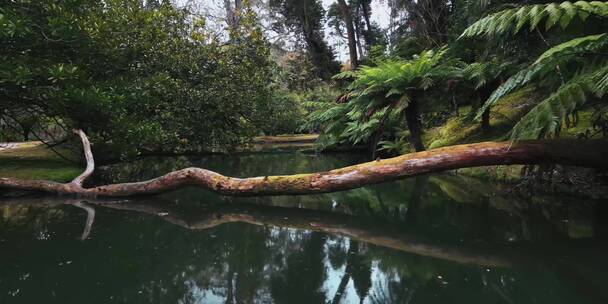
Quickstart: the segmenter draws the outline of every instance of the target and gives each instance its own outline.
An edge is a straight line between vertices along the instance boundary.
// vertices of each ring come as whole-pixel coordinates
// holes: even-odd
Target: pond
[[[159,196],[113,201],[27,196],[1,199],[0,207],[0,303],[569,303],[608,303],[608,259],[608,206],[603,202],[562,195],[537,194],[526,197],[511,191],[513,186],[482,181],[451,174],[434,174],[342,192],[319,195],[236,198],[224,197],[197,189],[184,189]],[[261,153],[226,156],[154,158],[102,168],[96,173],[95,183],[142,180],[179,168],[195,165],[239,177],[321,171],[365,161],[364,157],[354,154],[313,155],[297,153]]]

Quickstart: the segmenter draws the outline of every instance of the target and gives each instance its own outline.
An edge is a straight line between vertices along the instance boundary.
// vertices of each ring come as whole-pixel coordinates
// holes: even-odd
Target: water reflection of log
[[[461,263],[497,267],[508,267],[528,260],[523,253],[505,248],[499,250],[477,246],[468,246],[464,244],[450,245],[411,234],[405,233],[400,229],[385,222],[374,221],[367,218],[336,213],[304,209],[263,206],[232,205],[215,207],[198,214],[179,214],[160,206],[127,203],[128,204],[104,204],[104,206],[117,209],[134,211],[157,215],[167,221],[185,228],[195,230],[205,230],[229,223],[245,223],[258,225],[314,231],[345,236],[358,241],[424,256],[432,257]]]
[[[383,221],[373,220],[364,217],[312,210],[263,206],[224,205],[195,210],[198,212],[179,212],[163,206],[146,202],[124,201],[117,205],[114,201],[94,200],[88,200],[87,203],[110,208],[137,212],[155,215],[170,223],[192,230],[201,230],[213,228],[223,224],[240,222],[258,225],[300,229],[327,233],[345,236],[363,242],[424,256],[432,257],[455,262],[495,267],[507,267],[529,261],[532,257],[530,251],[522,251],[506,246],[501,246],[482,247],[463,244],[448,244],[428,239],[412,234],[405,233],[402,228],[396,227]],[[23,198],[0,202],[0,205],[29,204],[39,207],[43,204],[80,204],[82,200],[72,199],[60,199],[47,197],[32,199]],[[86,221],[93,222],[89,216]]]
[[[42,197],[26,197],[0,200],[0,205],[30,205],[36,207],[63,204],[82,206],[81,202],[86,202],[89,207],[93,205],[154,215],[170,223],[192,230],[205,230],[229,223],[242,223],[321,232],[348,237],[355,240],[405,252],[461,263],[493,267],[508,267],[518,265],[539,265],[554,264],[552,256],[563,256],[572,250],[593,248],[603,250],[607,248],[596,248],[597,239],[571,240],[554,244],[520,242],[508,245],[500,243],[471,244],[467,243],[449,244],[406,232],[404,227],[399,227],[381,220],[332,212],[305,209],[248,205],[224,205],[197,207],[193,210],[178,210],[163,204],[134,200],[85,200],[44,196]],[[94,212],[87,211],[87,224],[85,228],[86,235],[93,220]]]
[[[83,202],[79,202],[72,205],[84,209],[87,213],[87,217],[84,230],[82,235],[81,238],[83,241],[88,238],[89,235],[92,228],[93,223],[95,216],[95,209],[91,206]]]
[[[87,221],[83,238],[90,231],[95,213],[93,206],[130,211],[158,216],[165,221],[192,230],[200,230],[211,229],[227,223],[247,223],[257,225],[315,231],[345,236],[358,241],[423,256],[431,257],[453,262],[489,267],[531,266],[540,269],[556,269],[559,275],[593,303],[606,303],[602,290],[592,284],[570,265],[572,261],[581,262],[583,256],[593,261],[592,256],[604,256],[607,250],[605,243],[595,239],[569,240],[556,243],[538,243],[518,242],[509,246],[502,244],[487,244],[483,247],[466,244],[448,244],[405,232],[403,227],[396,227],[387,222],[358,216],[304,209],[246,205],[226,205],[199,207],[187,210],[187,206],[168,207],[160,202],[151,203],[147,201],[127,200],[120,201],[112,200],[87,200],[50,197],[25,197],[0,200],[0,207],[13,205],[38,208],[48,206],[68,204],[87,210]],[[350,274],[343,281],[348,281]]]

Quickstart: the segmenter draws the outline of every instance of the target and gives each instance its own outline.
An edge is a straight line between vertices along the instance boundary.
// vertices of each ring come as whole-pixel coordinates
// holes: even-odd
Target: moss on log
[[[423,174],[461,168],[496,165],[526,165],[547,163],[602,168],[608,168],[608,140],[564,139],[542,140],[511,142],[487,142],[446,147],[369,162],[324,172],[290,175],[243,178],[228,177],[215,172],[200,168],[188,168],[172,172],[151,180],[139,182],[104,185],[91,188],[82,188],[82,182],[93,173],[93,161],[89,144],[83,132],[79,130],[75,132],[81,136],[88,164],[86,172],[70,183],[59,183],[42,180],[25,180],[10,178],[0,178],[0,188],[37,191],[59,194],[72,194],[82,196],[92,196],[119,197],[162,193],[187,186],[195,186],[226,195],[238,196],[285,195],[310,194],[340,191],[409,177]]]

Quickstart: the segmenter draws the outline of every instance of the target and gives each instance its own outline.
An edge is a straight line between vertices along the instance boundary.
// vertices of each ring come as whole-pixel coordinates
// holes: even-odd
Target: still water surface
[[[184,189],[161,196],[117,201],[86,201],[46,197],[26,197],[0,200],[0,303],[602,303],[608,303],[608,256],[606,203],[561,195],[536,195],[527,197],[508,193],[509,185],[494,184],[452,175],[439,174],[324,195],[235,198],[224,197],[197,189]],[[99,169],[95,183],[142,180],[176,169],[194,165],[241,177],[327,170],[363,161],[359,155],[256,154],[197,158],[155,158]]]

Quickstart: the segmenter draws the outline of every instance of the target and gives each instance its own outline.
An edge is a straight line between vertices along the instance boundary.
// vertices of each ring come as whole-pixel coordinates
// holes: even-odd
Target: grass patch
[[[0,150],[0,177],[9,177],[25,179],[43,179],[61,182],[66,182],[71,180],[82,172],[83,168],[77,164],[66,161],[57,155],[50,149],[38,142],[18,143],[14,148]],[[73,157],[72,158],[77,159],[77,157],[72,155],[67,151],[63,150],[62,152]]]

